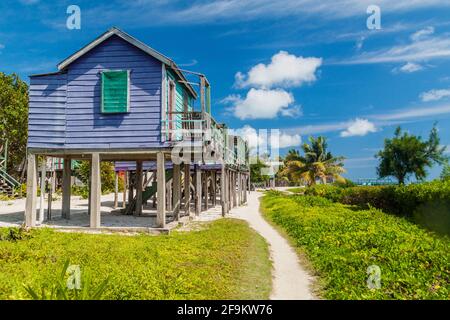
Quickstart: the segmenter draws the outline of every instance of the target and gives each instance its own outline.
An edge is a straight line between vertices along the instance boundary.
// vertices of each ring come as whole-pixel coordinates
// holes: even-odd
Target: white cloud
[[[247,75],[240,72],[237,73],[235,77],[235,85],[238,87],[248,87],[252,86],[260,88],[270,88],[274,86],[285,87],[292,87],[299,86],[305,83],[313,82],[317,79],[316,74],[317,69],[322,65],[322,58],[309,57],[305,58],[300,56],[296,56],[285,51],[281,51],[271,57],[271,62],[266,65],[261,63],[251,68]]]
[[[368,120],[366,119],[362,119],[358,118],[351,122],[350,122],[346,130],[342,131],[340,135],[342,137],[360,136],[364,136],[370,133],[376,132],[377,130],[374,124]]]
[[[425,68],[421,65],[416,63],[408,62],[407,63],[399,68],[392,69],[394,73],[400,72],[405,73],[411,73],[423,70]]]
[[[450,89],[435,89],[428,91],[421,94],[420,97],[423,102],[437,101],[442,99],[446,97],[450,97]]]
[[[387,114],[374,115],[370,116],[374,119],[386,121],[399,120],[403,120],[415,118],[424,118],[422,117],[441,115],[450,113],[450,105],[441,105],[443,106],[429,107],[425,107],[410,109],[406,109],[398,110],[395,112]]]
[[[418,31],[411,35],[411,40],[416,41],[426,38],[431,35],[434,34],[435,30],[434,27],[430,26],[428,27],[427,27]]]
[[[249,149],[252,155],[256,154],[258,148],[262,148],[266,149],[270,147],[272,148],[277,147],[281,149],[285,148],[294,147],[298,147],[301,143],[301,136],[298,134],[292,134],[292,135],[283,132],[276,134],[271,130],[262,129],[262,132],[260,132],[256,129],[248,125],[246,125],[239,129],[230,129],[230,134],[238,135],[248,142]]]
[[[245,98],[243,99],[238,95],[230,95],[221,102],[228,103],[233,103],[232,109],[235,116],[243,120],[246,119],[268,119],[275,118],[280,113],[287,114],[290,106],[294,103],[294,97],[289,93],[281,89],[272,90],[260,89],[251,88],[248,92]]]
[[[299,147],[301,143],[301,138],[299,134],[296,134],[290,135],[286,133],[282,133],[279,135],[279,139],[278,144],[272,137],[272,145],[278,145],[280,149],[291,147]]]
[[[427,61],[435,59],[450,58],[450,38],[445,34],[445,35],[422,38],[406,44],[403,44],[368,52],[364,52],[344,61],[337,62],[336,64],[372,64],[383,63],[402,62],[409,63]]]

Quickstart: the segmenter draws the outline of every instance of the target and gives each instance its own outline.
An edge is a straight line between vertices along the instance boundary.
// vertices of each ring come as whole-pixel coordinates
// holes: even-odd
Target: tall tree
[[[325,137],[319,136],[318,138],[310,137],[309,140],[310,144],[304,143],[301,147],[304,153],[303,157],[297,150],[290,150],[286,156],[284,166],[281,175],[288,177],[289,180],[295,182],[302,182],[308,185],[314,185],[318,180],[325,184],[330,179],[338,181],[345,181],[345,179],[340,175],[345,172],[343,165],[344,157],[334,157],[327,149],[328,146]]]
[[[8,157],[9,159],[7,169],[9,173],[17,177],[18,175],[17,169],[25,158],[28,132],[28,85],[15,74],[7,75],[0,71],[0,141],[8,140]]]
[[[444,153],[446,148],[440,145],[440,141],[436,126],[432,127],[428,140],[424,140],[419,136],[412,135],[402,131],[400,127],[397,128],[392,139],[385,139],[384,144],[384,149],[375,156],[380,159],[380,163],[377,169],[378,175],[382,178],[392,176],[396,178],[399,184],[404,184],[413,174],[417,180],[423,180],[427,177],[426,167],[432,167],[434,163],[443,164],[446,160]]]

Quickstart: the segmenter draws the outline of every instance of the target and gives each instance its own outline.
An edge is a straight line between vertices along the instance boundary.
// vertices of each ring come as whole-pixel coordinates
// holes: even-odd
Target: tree
[[[24,82],[15,74],[7,75],[1,72],[0,74],[0,143],[8,139],[8,161],[7,170],[11,175],[19,177],[17,170],[25,158],[28,132],[28,85]]]
[[[115,179],[114,166],[112,162],[102,161],[100,165],[101,183],[102,193],[105,193],[114,191],[115,183]],[[79,165],[75,171],[75,175],[82,181],[85,186],[88,186],[89,182],[90,169],[90,165],[91,165],[89,161],[80,161]],[[119,190],[123,190],[123,183],[121,179],[119,179]]]
[[[434,163],[443,164],[446,160],[444,153],[446,148],[441,146],[436,126],[432,127],[428,140],[424,141],[420,136],[411,135],[406,132],[402,132],[400,127],[397,128],[392,139],[385,139],[384,146],[384,150],[380,151],[376,156],[380,159],[380,163],[377,169],[378,174],[380,178],[392,176],[397,179],[399,184],[404,184],[413,174],[417,180],[422,180],[427,177],[426,167],[432,167]]]
[[[308,186],[316,184],[317,180],[327,183],[327,180],[344,181],[346,180],[340,175],[345,172],[343,165],[344,157],[334,157],[331,153],[327,151],[327,143],[325,137],[319,136],[318,138],[310,137],[309,140],[310,144],[305,143],[301,146],[305,156],[301,156],[299,151],[294,150],[290,150],[286,156],[284,166],[281,175],[286,176],[291,182],[302,182],[307,184]]]
[[[450,181],[450,164],[448,163],[446,163],[443,168],[442,172],[440,176],[440,179],[443,181]]]
[[[252,183],[254,183],[265,182],[269,180],[269,176],[265,175],[262,174],[264,168],[268,168],[268,166],[262,161],[258,158],[257,158],[255,162],[250,164],[250,179]]]

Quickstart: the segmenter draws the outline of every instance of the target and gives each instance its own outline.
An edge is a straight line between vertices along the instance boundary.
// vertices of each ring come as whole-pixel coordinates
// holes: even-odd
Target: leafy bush
[[[76,196],[80,196],[83,199],[88,199],[89,195],[89,191],[88,187],[83,185],[84,186],[77,186],[73,185],[72,188],[72,195]]]
[[[69,266],[69,260],[67,260],[63,267],[59,277],[52,282],[41,285],[40,290],[36,291],[29,285],[24,285],[25,289],[33,300],[100,300],[105,291],[109,281],[109,276],[96,288],[92,288],[91,281],[91,275],[85,272],[81,274],[80,285],[79,289],[75,288],[70,289],[66,281],[66,276]]]
[[[448,299],[450,294],[450,271],[448,267],[450,263],[449,238],[434,235],[403,218],[387,214],[377,209],[360,210],[355,206],[343,205],[320,197],[296,195],[290,196],[268,192],[263,198],[261,207],[265,216],[286,231],[293,241],[305,254],[320,278],[324,297],[330,299]],[[381,289],[369,289],[367,285],[367,268],[372,265],[381,267]]]
[[[31,238],[20,241],[0,241],[0,299],[30,299],[30,293],[23,287],[32,288],[38,298],[49,297],[51,291],[60,279],[60,274],[66,261],[80,266],[81,272],[92,275],[89,281],[91,288],[99,288],[104,280],[109,277],[108,285],[100,298],[117,300],[140,299],[267,299],[270,293],[271,267],[267,243],[243,221],[231,219],[222,219],[205,225],[199,231],[183,232],[173,232],[169,235],[152,236],[148,235],[139,235],[133,236],[58,232],[50,229],[33,229]],[[48,288],[43,296],[38,291],[44,287]],[[3,233],[9,229],[0,229]]]
[[[103,194],[109,193],[114,191],[115,181],[115,177],[114,166],[112,162],[107,162],[103,161],[100,165],[101,179],[101,186]],[[80,161],[78,166],[75,171],[75,175],[82,181],[85,186],[88,186],[90,173],[90,161]],[[120,191],[122,191],[124,187],[123,179],[119,179],[119,183],[118,186]]]
[[[380,209],[388,213],[392,213],[410,218],[424,226],[441,233],[450,234],[450,181],[435,181],[419,184],[413,184],[406,186],[362,186],[346,188],[342,188],[328,185],[319,185],[305,189],[305,195],[319,196],[324,197],[333,201],[351,205],[356,205],[362,208],[367,208],[370,206]],[[431,210],[438,204],[438,211]]]

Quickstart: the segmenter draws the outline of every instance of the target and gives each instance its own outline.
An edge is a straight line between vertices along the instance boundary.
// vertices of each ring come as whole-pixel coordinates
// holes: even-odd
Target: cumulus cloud
[[[370,120],[357,118],[349,123],[347,129],[341,132],[341,137],[362,136],[364,136],[370,133],[376,132],[377,130],[374,124],[369,121]]]
[[[434,89],[429,91],[428,91],[421,94],[420,97],[423,102],[437,101],[447,97],[450,97],[450,89]]]
[[[241,128],[237,129],[230,129],[230,134],[238,135],[248,142],[249,149],[251,154],[256,155],[259,148],[260,153],[265,153],[260,149],[268,150],[269,147],[273,152],[273,148],[278,148],[280,149],[292,147],[298,147],[301,143],[302,140],[300,134],[291,134],[284,132],[279,133],[279,130],[269,129],[261,129],[261,131],[254,128],[249,125],[246,125]]]
[[[411,73],[423,70],[425,68],[421,65],[416,63],[409,62],[399,68],[392,69],[394,73],[400,72],[405,73]]]
[[[241,88],[247,87],[270,88],[275,86],[282,87],[293,87],[300,86],[305,83],[309,83],[313,82],[317,79],[316,75],[317,69],[321,66],[322,62],[321,58],[296,56],[285,51],[280,51],[280,52],[271,57],[271,61],[268,65],[261,63],[252,67],[246,75],[239,71],[235,76],[235,86]]]
[[[296,111],[289,111],[291,106],[294,102],[294,97],[289,93],[281,89],[271,90],[251,88],[248,92],[245,98],[243,98],[239,95],[231,95],[221,101],[230,105],[231,102],[233,112],[235,116],[242,120],[247,119],[268,119],[275,118],[280,112],[284,115],[291,115],[296,113]],[[291,108],[299,108],[294,106]]]
[[[290,135],[286,133],[280,133],[279,138],[278,145],[280,149],[292,147],[298,147],[301,143],[301,138],[299,134]],[[276,141],[274,141],[273,142],[274,138],[272,138],[272,145],[276,145]]]

